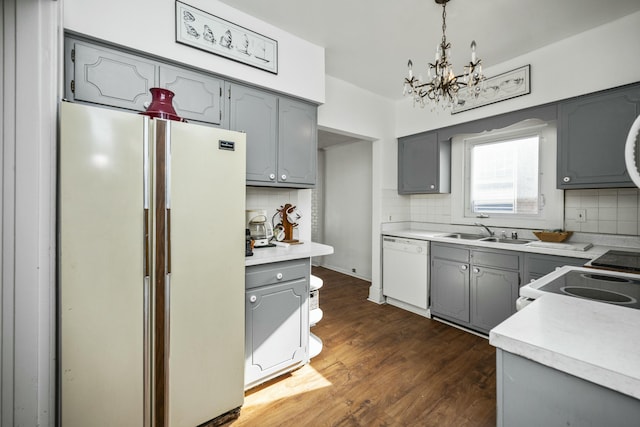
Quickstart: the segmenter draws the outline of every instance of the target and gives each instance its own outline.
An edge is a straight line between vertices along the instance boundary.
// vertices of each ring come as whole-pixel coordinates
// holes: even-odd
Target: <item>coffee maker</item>
[[[268,220],[266,210],[259,209],[255,210],[247,210],[246,215],[247,227],[250,231],[250,235],[254,242],[254,247],[260,247],[271,246],[270,241],[273,237],[273,229],[272,225]]]

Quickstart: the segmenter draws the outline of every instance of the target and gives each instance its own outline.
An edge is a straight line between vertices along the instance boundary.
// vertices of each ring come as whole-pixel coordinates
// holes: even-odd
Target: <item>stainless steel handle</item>
[[[474,268],[473,271],[475,273],[479,273],[480,272],[479,268]]]
[[[571,181],[571,178],[567,176],[566,176],[564,177],[563,178],[563,182],[567,183]]]
[[[287,177],[284,173],[282,176],[281,174],[281,178],[283,181],[287,179]]]
[[[435,189],[435,185],[433,184],[431,184],[430,187],[430,189]]]
[[[275,180],[276,175],[273,173],[272,172],[269,176],[270,181],[271,180]]]
[[[463,265],[460,267],[462,271],[466,271],[468,268],[468,266],[467,265]]]
[[[251,295],[249,299],[251,303],[255,303],[257,301],[257,297],[255,295]]]
[[[277,273],[276,277],[278,281],[279,280],[282,280],[283,278],[283,274],[281,273]]]

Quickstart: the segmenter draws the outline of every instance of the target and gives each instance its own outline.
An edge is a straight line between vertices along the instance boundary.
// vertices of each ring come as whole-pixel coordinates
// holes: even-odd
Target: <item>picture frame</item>
[[[176,42],[201,50],[275,74],[278,74],[278,45],[277,41],[219,17],[194,7],[180,1],[176,1]]]
[[[458,92],[458,103],[451,109],[451,114],[455,114],[483,106],[525,95],[530,93],[530,64],[486,79],[480,87],[472,88],[465,87]]]

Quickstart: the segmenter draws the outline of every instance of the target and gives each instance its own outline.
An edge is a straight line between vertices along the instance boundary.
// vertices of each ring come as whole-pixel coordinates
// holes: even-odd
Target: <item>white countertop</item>
[[[334,250],[331,246],[308,241],[305,241],[300,244],[291,245],[287,247],[275,246],[277,247],[270,247],[254,248],[253,255],[245,258],[245,266],[257,265],[283,261],[327,255],[333,254]]]
[[[459,244],[469,246],[510,250],[514,251],[536,253],[571,257],[589,259],[593,259],[603,254],[608,250],[617,248],[606,246],[595,245],[585,251],[577,249],[584,245],[580,243],[565,242],[565,244],[571,244],[577,247],[573,249],[568,249],[560,244],[558,248],[548,247],[537,247],[532,245],[524,244],[503,243],[442,237],[443,235],[452,233],[441,231],[437,231],[417,230],[409,228],[405,229],[391,230],[384,231],[380,234],[391,236],[447,243]]]
[[[490,342],[493,346],[558,370],[631,396],[640,400],[640,310],[622,307],[555,294],[545,294],[490,331]]]

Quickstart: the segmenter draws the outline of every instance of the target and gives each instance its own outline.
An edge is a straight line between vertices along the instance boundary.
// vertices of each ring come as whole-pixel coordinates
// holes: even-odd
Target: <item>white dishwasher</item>
[[[382,289],[387,303],[408,310],[426,317],[430,317],[429,302],[429,276],[428,272],[429,260],[429,242],[427,241],[394,237],[390,236],[383,236],[383,266]]]

